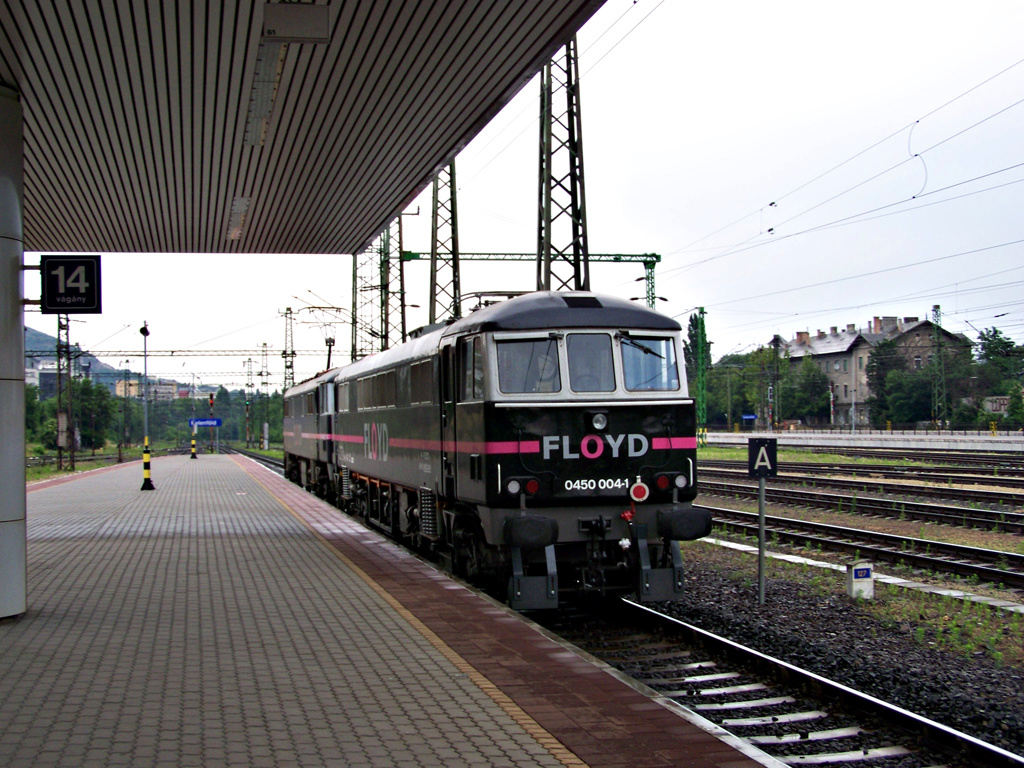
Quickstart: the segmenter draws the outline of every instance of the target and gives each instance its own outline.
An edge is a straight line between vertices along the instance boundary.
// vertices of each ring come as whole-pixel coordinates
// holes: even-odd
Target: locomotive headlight
[[[686,487],[688,483],[688,480],[686,476],[682,474],[675,476],[674,483],[676,487],[681,489]]]
[[[508,493],[512,495],[516,495],[520,492],[521,488],[521,484],[517,479],[513,479],[508,482],[507,487]]]
[[[592,424],[595,430],[602,430],[606,428],[608,423],[606,415],[602,413],[598,413],[593,415],[592,420]]]

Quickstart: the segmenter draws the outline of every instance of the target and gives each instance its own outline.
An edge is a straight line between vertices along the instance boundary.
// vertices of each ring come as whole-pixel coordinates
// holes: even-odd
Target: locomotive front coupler
[[[612,520],[599,515],[598,517],[586,519],[578,519],[578,529],[580,533],[588,533],[591,537],[604,539],[607,531],[611,529]]]

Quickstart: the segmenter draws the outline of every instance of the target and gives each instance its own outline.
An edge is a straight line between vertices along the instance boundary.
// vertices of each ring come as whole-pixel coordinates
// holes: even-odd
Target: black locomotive
[[[699,538],[710,532],[710,513],[691,507],[696,493],[696,407],[687,395],[678,322],[621,299],[580,292],[535,292],[479,309],[464,318],[422,329],[408,342],[299,384],[285,392],[285,470],[288,478],[418,549],[431,552],[456,573],[480,584],[507,586],[510,605],[522,609],[557,607],[560,591],[636,594],[645,601],[671,599],[682,595],[682,560],[677,541]]]

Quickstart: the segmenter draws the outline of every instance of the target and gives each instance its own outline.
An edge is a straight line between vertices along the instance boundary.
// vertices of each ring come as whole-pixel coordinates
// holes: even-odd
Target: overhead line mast
[[[294,385],[294,359],[298,353],[294,350],[293,331],[293,313],[291,308],[287,307],[283,314],[285,321],[285,340],[284,349],[281,354],[284,361],[284,368],[283,391],[285,391]]]
[[[461,292],[460,281],[456,175],[454,160],[436,175],[433,182],[428,323],[432,325],[445,317],[461,317]],[[401,260],[406,260],[404,251]]]
[[[582,132],[580,104],[577,43],[574,35],[561,53],[544,66],[541,77],[538,244],[537,249],[537,290],[590,290],[589,253],[586,218]]]

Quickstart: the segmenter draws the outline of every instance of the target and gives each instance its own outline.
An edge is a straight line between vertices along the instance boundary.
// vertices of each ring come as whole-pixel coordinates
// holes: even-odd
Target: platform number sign
[[[40,264],[42,289],[41,294],[41,313],[46,314],[97,314],[102,312],[101,300],[100,255],[76,255],[72,256],[52,255],[41,255]]]
[[[777,438],[751,438],[748,442],[748,475],[753,478],[770,477],[777,477]]]

